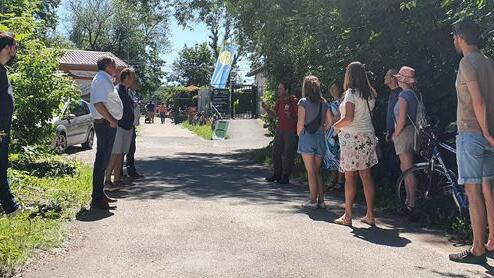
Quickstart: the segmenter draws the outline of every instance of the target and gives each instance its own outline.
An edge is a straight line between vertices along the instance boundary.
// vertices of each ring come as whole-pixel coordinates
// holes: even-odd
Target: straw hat
[[[415,70],[412,68],[408,66],[403,66],[399,71],[399,73],[393,76],[400,82],[401,82],[409,84],[413,84],[417,81],[415,77]]]

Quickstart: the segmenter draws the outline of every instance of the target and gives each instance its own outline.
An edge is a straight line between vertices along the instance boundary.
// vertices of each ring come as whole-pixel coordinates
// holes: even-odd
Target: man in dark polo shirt
[[[5,66],[9,61],[15,57],[17,48],[14,34],[7,32],[0,32],[0,203],[4,212],[9,216],[14,216],[19,211],[19,207],[15,201],[10,189],[7,175],[9,146],[10,140],[10,133],[14,108],[14,100],[12,87],[7,75],[7,71]]]
[[[274,172],[273,176],[266,178],[266,181],[271,182],[277,181],[281,184],[289,184],[289,178],[293,169],[295,155],[297,150],[298,138],[296,131],[298,107],[297,106],[297,97],[289,95],[289,91],[286,83],[280,81],[278,88],[278,98],[273,111],[264,103],[262,103],[263,108],[270,116],[277,118],[277,128],[273,148],[273,162]]]

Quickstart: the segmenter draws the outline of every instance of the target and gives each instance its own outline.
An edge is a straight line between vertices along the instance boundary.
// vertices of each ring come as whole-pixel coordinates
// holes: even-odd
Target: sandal
[[[344,215],[339,218],[335,220],[334,219],[334,223],[340,225],[347,226],[351,227],[352,225],[352,221],[351,217],[350,219],[345,216],[347,215]]]
[[[363,223],[367,224],[371,226],[376,226],[375,221],[375,219],[369,219],[367,216],[362,218],[359,220]]]
[[[486,244],[485,248],[487,257],[492,258],[494,258],[494,249],[489,249]]]

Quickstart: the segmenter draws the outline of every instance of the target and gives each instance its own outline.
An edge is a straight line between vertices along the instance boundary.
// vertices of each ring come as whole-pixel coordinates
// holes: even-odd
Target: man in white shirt
[[[91,208],[107,210],[111,208],[109,203],[117,200],[110,198],[104,193],[105,171],[108,165],[111,154],[116,133],[118,120],[122,119],[123,111],[123,106],[120,98],[113,83],[113,76],[115,76],[117,71],[115,59],[107,55],[103,55],[98,58],[97,67],[98,65],[98,72],[92,81],[90,98],[91,108],[91,112],[94,119],[94,126],[97,138],[97,149],[93,172],[93,190],[92,195]]]

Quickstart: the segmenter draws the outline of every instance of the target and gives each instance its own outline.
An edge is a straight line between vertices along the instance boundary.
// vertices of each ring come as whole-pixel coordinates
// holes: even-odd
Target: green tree
[[[123,59],[136,68],[141,84],[141,94],[147,95],[158,89],[165,74],[162,68],[165,63],[160,57],[169,47],[168,34],[168,25],[169,11],[166,5],[166,1],[156,0],[145,1],[139,0],[70,0],[69,5],[72,27],[69,33],[71,40],[78,48],[97,51],[108,51]]]
[[[173,74],[170,79],[170,81],[174,81],[186,86],[191,85],[202,86],[206,86],[209,84],[213,70],[214,62],[211,52],[208,47],[207,43],[203,43],[201,44],[197,44],[193,47],[188,47],[185,45],[184,49],[180,52],[178,57],[173,64]]]
[[[63,53],[59,48],[48,48],[43,41],[43,37],[39,31],[44,29],[46,22],[37,18],[39,1],[4,1],[5,12],[0,19],[0,29],[15,32],[19,47],[16,58],[9,68],[11,81],[14,88],[15,104],[15,110],[13,126],[13,138],[16,146],[23,146],[39,144],[46,144],[52,141],[54,137],[54,130],[51,121],[54,115],[59,113],[64,103],[75,97],[78,92],[72,79],[59,72],[59,60]]]
[[[436,1],[372,0],[316,0],[304,1],[270,0],[262,1],[262,10],[260,1],[236,0],[227,0],[230,13],[235,19],[236,27],[243,35],[245,39],[244,44],[255,64],[265,64],[273,89],[279,80],[287,80],[295,88],[299,87],[304,75],[311,73],[320,77],[324,85],[328,86],[335,80],[341,85],[345,68],[348,63],[357,60],[366,64],[372,82],[380,94],[380,105],[376,116],[384,119],[384,106],[387,90],[382,83],[382,77],[388,68],[409,65],[417,70],[419,90],[423,93],[428,110],[444,124],[454,120],[456,99],[454,84],[459,57],[452,44],[451,24],[459,18],[472,17],[481,22],[485,30],[492,30],[493,24],[492,15],[493,1],[456,1],[450,0]],[[486,50],[492,54],[492,39]]]

